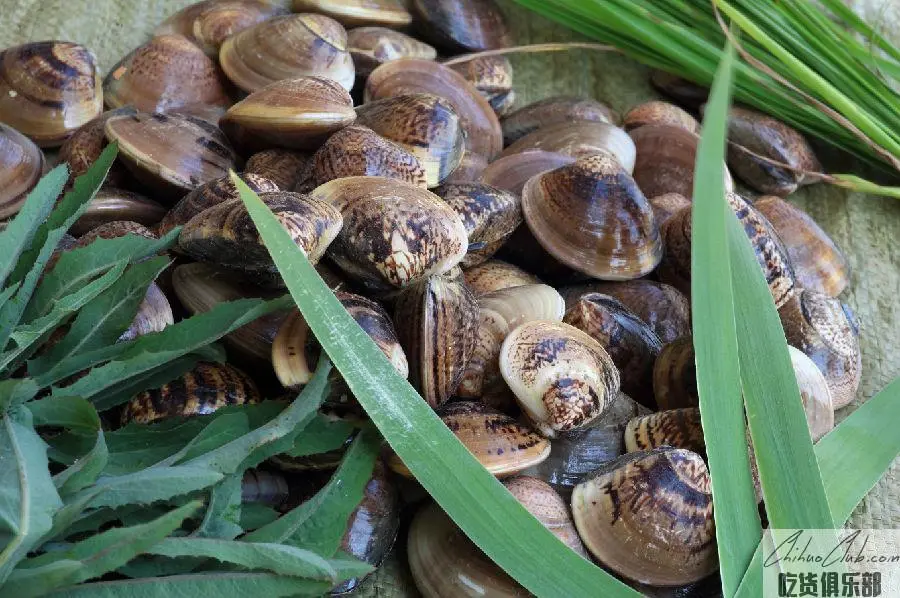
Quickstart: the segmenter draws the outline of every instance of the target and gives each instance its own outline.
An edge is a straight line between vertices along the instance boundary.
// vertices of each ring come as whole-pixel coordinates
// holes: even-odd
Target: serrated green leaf
[[[82,492],[90,492],[99,489],[104,491],[88,504],[91,508],[108,507],[113,508],[136,504],[149,504],[156,501],[165,500],[209,487],[223,480],[223,475],[205,468],[185,466],[174,466],[162,468],[150,468],[133,473],[120,476],[102,476],[94,486]]]
[[[307,424],[294,441],[293,446],[283,454],[292,457],[300,457],[328,452],[339,449],[344,446],[347,440],[357,428],[353,423],[340,419],[333,419],[318,413],[315,418]]]
[[[59,165],[42,178],[28,195],[25,202],[16,216],[0,234],[0,255],[4,256],[0,264],[0,287],[4,287],[20,255],[30,246],[36,232],[45,221],[53,208],[56,199],[62,191],[69,176],[67,165]]]
[[[1,589],[5,595],[21,598],[38,598],[57,588],[78,583],[83,566],[81,562],[70,560],[59,560],[41,567],[31,568],[20,568],[13,571],[10,577]]]
[[[0,311],[3,307],[12,296],[17,292],[20,287],[19,282],[8,287],[1,292],[0,293]]]
[[[365,487],[371,477],[381,442],[379,434],[372,428],[364,428],[350,446],[340,466],[326,486],[305,502],[273,522],[245,535],[241,541],[284,543],[307,548],[326,556],[333,556],[339,548],[350,515],[362,500]]]
[[[143,555],[116,569],[117,573],[133,578],[140,578],[166,576],[181,575],[191,573],[209,561],[203,558],[196,558],[184,557],[177,559],[148,555]]]
[[[80,491],[94,483],[103,472],[107,464],[109,455],[102,429],[98,430],[94,447],[84,456],[61,472],[53,476],[53,480],[61,496],[65,497]]]
[[[158,466],[167,466],[189,461],[194,458],[199,457],[221,447],[236,438],[242,437],[250,432],[249,420],[246,415],[240,412],[224,414],[212,420],[192,439],[180,450],[155,465]]]
[[[85,307],[80,310],[66,335],[49,351],[43,356],[29,362],[29,372],[35,376],[45,373],[58,363],[75,355],[114,344],[133,321],[139,305],[144,299],[150,285],[156,278],[170,263],[166,257],[158,257],[129,266],[123,275]]]
[[[285,575],[335,582],[336,573],[327,560],[309,550],[272,543],[252,543],[239,541],[202,538],[167,538],[149,549],[149,553],[173,558],[184,556],[200,556],[235,565],[251,570],[262,570]]]
[[[56,598],[157,598],[219,596],[264,596],[268,598],[277,598],[291,596],[320,596],[330,589],[330,583],[264,573],[213,572],[95,583],[78,585],[56,591],[47,595]]]
[[[275,509],[265,504],[253,502],[242,503],[240,515],[240,526],[246,531],[250,531],[255,530],[276,520],[280,515]]]
[[[33,379],[29,378],[21,378],[17,379],[9,379],[0,381],[0,413],[6,412],[12,407],[19,405],[29,400],[35,396],[39,389]]]
[[[240,526],[242,506],[242,473],[237,473],[228,476],[210,492],[208,505],[203,519],[200,525],[191,535],[195,537],[231,540],[243,533],[244,529]]]
[[[75,521],[83,517],[84,512],[92,500],[104,490],[95,488],[91,491],[82,493],[76,498],[72,499],[54,514],[52,527],[41,539],[36,545],[39,546],[46,542],[56,539],[63,539],[62,533],[68,535],[77,531],[68,531]]]
[[[20,406],[12,409],[3,415],[0,424],[0,543],[3,547],[0,553],[0,586],[4,582],[18,563],[52,527],[52,515],[63,505],[49,474],[46,446],[34,429],[30,412]]]
[[[91,435],[101,428],[101,423],[96,410],[89,402],[79,397],[71,396],[58,398],[48,397],[39,401],[30,402],[25,406],[31,411],[35,426],[50,426],[61,427]]]
[[[340,581],[344,581],[362,577],[372,572],[376,568],[369,564],[342,552],[337,552],[339,553],[328,560],[329,564],[333,567]]]

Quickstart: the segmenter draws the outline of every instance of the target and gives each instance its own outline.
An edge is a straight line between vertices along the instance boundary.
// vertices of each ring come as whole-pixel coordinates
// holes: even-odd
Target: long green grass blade
[[[705,435],[715,508],[714,512],[723,591],[727,597],[734,594],[762,535],[752,482],[745,430],[733,293],[731,286],[720,282],[731,278],[725,222],[729,211],[725,202],[724,169],[723,162],[734,50],[730,46],[724,54],[710,97],[697,156],[692,223],[692,312],[705,316],[693,318],[693,339],[696,356],[697,378],[701,415]]]
[[[493,560],[530,591],[541,597],[582,595],[586,590],[609,597],[638,595],[634,591],[571,551],[536,520],[479,464],[407,382],[399,376],[380,350],[347,313],[273,214],[243,182],[232,176],[245,204],[287,286],[313,332],[377,427],[417,479],[472,540]],[[565,572],[559,575],[547,576],[546,571]],[[535,566],[535,555],[540,555],[540,567]]]

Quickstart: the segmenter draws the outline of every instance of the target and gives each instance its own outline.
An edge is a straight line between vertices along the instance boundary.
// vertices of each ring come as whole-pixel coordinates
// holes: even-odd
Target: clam
[[[131,116],[120,116],[109,119],[104,128],[108,139],[119,143],[119,157],[139,181],[158,191],[168,199],[179,197],[208,181],[227,175],[229,170],[235,168],[236,156],[224,135],[219,129],[205,121],[190,116],[138,113]]]
[[[805,138],[797,131],[784,123],[757,111],[739,107],[731,107],[728,125],[728,164],[738,177],[757,192],[785,197],[796,190],[798,186],[816,182],[820,179],[813,174],[821,171],[822,167]],[[771,160],[778,164],[785,164],[787,168],[777,166],[756,156]]]
[[[709,92],[708,88],[696,84],[681,77],[676,76],[661,70],[654,70],[650,79],[652,86],[662,93],[672,98],[680,105],[686,108],[693,109],[697,109],[707,101]]]
[[[677,193],[687,198],[692,198],[694,182],[693,175],[699,136],[681,127],[662,124],[652,124],[634,129],[629,133],[636,149],[636,158],[633,175],[635,180],[642,191],[647,197],[654,197],[668,193]],[[726,168],[725,175],[726,191],[733,191],[733,183]]]
[[[464,275],[466,285],[478,298],[491,292],[523,285],[537,284],[541,281],[536,277],[516,266],[496,259],[491,259],[481,264],[465,270]]]
[[[835,424],[834,415],[834,407],[830,389],[824,376],[813,361],[797,348],[789,346],[789,351],[806,417],[811,438],[815,443],[833,429]]]
[[[133,115],[136,111],[132,106],[118,109],[107,111],[78,128],[73,134],[64,141],[59,150],[59,160],[68,164],[72,179],[85,173],[88,169],[100,155],[108,143],[105,134],[105,123],[111,118],[124,115]],[[122,182],[124,174],[120,165],[114,163],[104,183],[114,185]]]
[[[549,458],[523,472],[544,480],[553,486],[560,494],[568,499],[571,495],[573,488],[589,473],[626,453],[623,434],[627,424],[633,418],[650,413],[647,409],[621,392],[602,415],[585,427],[560,434],[553,442]]]
[[[618,300],[631,312],[648,325],[664,344],[691,333],[690,302],[680,291],[670,285],[643,279],[630,281],[616,282],[595,282],[581,286],[567,287],[561,290],[567,301],[567,307],[571,307],[583,293],[590,292],[602,293]]]
[[[348,31],[348,48],[355,64],[357,76],[368,76],[375,68],[387,62],[403,58],[412,58],[428,60],[435,60],[437,51],[431,46],[403,33],[383,27],[360,27]]]
[[[701,457],[688,450],[663,447],[652,451],[631,453],[594,472],[575,488],[572,497],[572,508],[575,524],[582,539],[593,556],[606,567],[626,578],[642,583],[660,586],[678,586],[698,581],[715,571],[718,565],[709,474]]]
[[[458,115],[466,137],[466,151],[479,154],[489,161],[502,150],[502,133],[498,119],[490,105],[464,77],[450,68],[434,61],[415,59],[399,59],[381,65],[370,74],[365,87],[365,98],[367,102],[404,94],[421,93],[432,94],[446,99]]]
[[[446,184],[471,183],[478,182],[482,174],[488,166],[488,162],[482,155],[469,153],[464,155],[458,167],[445,179],[441,183]]]
[[[779,307],[779,313],[788,343],[806,354],[822,372],[831,392],[834,409],[839,409],[848,405],[854,400],[860,383],[861,369],[861,358],[856,323],[848,308],[838,300],[818,292],[806,289],[798,289]]]
[[[411,0],[410,8],[418,26],[418,31],[427,39],[441,48],[455,53],[464,52],[475,52],[505,47],[511,45],[511,37],[501,11],[493,0]]]
[[[416,156],[405,148],[382,137],[369,128],[362,125],[351,125],[333,134],[315,154],[313,160],[313,173],[315,184],[320,185],[335,179],[354,176],[378,176],[401,180],[424,189],[427,185],[425,171]]]
[[[275,274],[277,270],[270,255],[241,199],[237,198],[217,204],[192,217],[183,227],[179,236],[178,245],[179,250],[197,260],[251,273]],[[302,249],[312,263],[317,262],[341,229],[342,219],[338,210],[325,202],[292,192],[268,192],[260,194],[260,198],[277,217],[296,245]]]
[[[106,187],[97,192],[82,215],[71,227],[70,232],[76,236],[80,236],[97,227],[108,222],[125,220],[135,222],[147,227],[151,227],[157,224],[166,214],[166,208],[157,202],[141,195],[118,188]]]
[[[790,297],[795,286],[795,280],[786,249],[771,225],[762,214],[753,207],[742,197],[734,193],[726,193],[726,199],[739,220],[753,247],[758,261],[765,275],[771,293],[777,307],[782,306]],[[666,221],[663,230],[666,247],[665,255],[657,270],[660,280],[674,286],[687,295],[690,293],[690,282],[692,207],[686,207],[679,211]]]
[[[118,341],[128,341],[147,334],[162,331],[165,327],[174,324],[174,316],[169,302],[157,284],[151,283],[145,295],[129,328],[119,337]]]
[[[424,189],[401,181],[379,177],[347,177],[329,182],[315,189],[310,197],[334,206],[343,214],[344,225],[330,252],[330,257],[343,271],[365,283],[378,288],[400,288],[432,275],[447,272],[462,261],[467,249],[467,232],[459,216],[440,198]]]
[[[692,201],[679,193],[664,193],[661,195],[650,197],[649,201],[653,209],[659,223],[660,227],[673,215],[680,210],[691,205]]]
[[[753,206],[767,218],[784,244],[794,272],[797,283],[800,287],[820,292],[833,297],[837,296],[849,285],[850,267],[846,258],[827,233],[820,228],[810,216],[798,208],[776,196],[765,196],[754,202]]]
[[[479,402],[463,401],[454,401],[437,408],[437,414],[460,441],[490,473],[500,478],[514,475],[546,459],[550,451],[550,442],[537,433],[530,427]],[[411,475],[400,459],[393,454],[387,463],[393,470],[405,476]]]
[[[503,384],[499,368],[499,358],[502,342],[511,331],[524,322],[535,320],[562,321],[565,310],[564,301],[556,290],[544,284],[528,284],[499,290],[482,295],[478,299],[478,322],[475,332],[476,338],[473,352],[465,367],[456,392],[459,397],[480,398],[485,392]]]
[[[283,149],[269,149],[254,154],[247,160],[244,170],[244,174],[251,174],[258,175],[271,181],[281,190],[302,192],[298,187],[303,184],[305,180],[311,177],[311,154]]]
[[[573,121],[549,125],[540,128],[510,145],[501,153],[502,157],[529,150],[540,150],[568,155],[578,159],[598,154],[609,154],[615,157],[627,174],[631,174],[635,165],[635,144],[625,131],[611,124],[601,122]]]
[[[347,35],[343,27],[336,21],[326,16],[317,14],[296,14],[275,17],[246,29],[225,40],[220,49],[219,58],[222,69],[231,81],[246,92],[256,91],[276,81],[304,76],[316,76],[334,80],[348,91],[354,86],[355,74],[352,59],[347,49]]]
[[[461,264],[462,268],[470,268],[486,261],[496,252],[523,221],[519,197],[509,192],[481,183],[463,183],[445,185],[434,190],[461,218],[468,232],[469,249]]]
[[[289,488],[288,483],[284,476],[269,471],[257,469],[248,469],[243,473],[241,487],[241,502],[256,503],[261,503],[276,507],[284,503],[289,498]]]
[[[663,446],[669,446],[688,450],[701,455],[705,455],[706,446],[701,423],[700,410],[694,407],[662,411],[637,417],[628,422],[624,434],[626,452],[648,451]]]
[[[220,121],[220,127],[237,146],[245,148],[267,149],[274,146],[291,149],[314,150],[320,146],[329,135],[352,123],[356,118],[350,94],[335,81],[320,77],[308,76],[274,82],[252,93],[245,99],[231,107]]]
[[[203,184],[186,195],[167,213],[160,223],[157,230],[160,235],[165,235],[177,226],[181,226],[187,223],[195,216],[207,209],[230,200],[241,199],[237,190],[229,175]],[[278,187],[272,182],[258,175],[244,173],[241,178],[251,190],[258,193],[279,191]]]
[[[410,570],[415,584],[423,598],[525,598],[533,596],[489,559],[453,522],[436,504],[432,503],[419,510],[413,519],[408,535],[407,550]]]
[[[228,107],[231,102],[225,87],[226,83],[215,62],[187,38],[180,35],[161,35],[153,38],[127,55],[110,70],[103,84],[105,101],[110,108],[118,108],[129,105],[143,112],[165,112],[196,104]]]
[[[410,381],[432,408],[443,404],[455,390],[473,353],[479,316],[477,300],[462,282],[450,280],[437,276],[432,276],[403,290],[396,299],[394,317],[398,337],[410,361]]]
[[[192,370],[157,389],[142,392],[126,404],[122,412],[121,420],[123,425],[131,422],[144,424],[173,417],[207,415],[225,406],[260,402],[260,397],[256,386],[247,374],[230,365],[201,362]]]
[[[660,352],[654,365],[653,376],[654,395],[658,406],[663,411],[687,407],[694,407],[699,405],[696,376],[695,355],[691,337],[685,336],[665,344]]]
[[[549,530],[567,546],[583,557],[587,559],[588,555],[580,539],[570,516],[568,506],[561,496],[546,482],[538,478],[523,475],[505,481],[504,485],[517,500]]]
[[[0,219],[4,219],[15,214],[24,202],[28,194],[41,178],[46,160],[41,150],[29,139],[10,126],[0,123]]]
[[[513,87],[513,69],[509,59],[502,55],[494,56],[483,56],[470,57],[463,56],[454,58],[448,65],[454,70],[459,73],[479,91],[492,107],[497,115],[501,117],[510,111],[515,101],[515,93]]]
[[[150,239],[158,239],[158,236],[152,231],[140,223],[129,221],[115,220],[117,221],[110,221],[93,228],[81,236],[76,243],[77,247],[85,246],[97,239],[111,239],[121,237],[129,234],[141,236]]]
[[[645,125],[665,125],[677,127],[694,134],[700,134],[700,123],[691,115],[677,106],[664,101],[649,101],[636,106],[627,112],[623,118],[623,126],[627,132]]]
[[[620,385],[619,373],[609,355],[597,341],[575,327],[559,322],[544,320],[536,320],[521,324],[508,334],[502,345],[499,359],[500,373],[515,395],[519,404],[541,433],[552,439],[560,433],[585,426],[602,414],[618,394]]]
[[[77,129],[99,115],[103,108],[103,96],[98,65],[94,54],[84,47],[75,43],[58,41],[42,41],[11,47],[0,53],[0,122],[12,127],[42,147],[57,147]]]
[[[581,294],[567,310],[563,321],[583,331],[600,343],[609,355],[620,373],[622,391],[649,408],[655,406],[652,384],[652,375],[655,361],[662,347],[661,341],[649,326],[615,298],[595,292]]]
[[[193,34],[194,22],[201,13],[210,7],[223,2],[220,0],[203,0],[187,6],[171,15],[158,25],[153,31],[153,36],[176,34],[191,38]]]
[[[481,182],[509,191],[517,195],[521,195],[526,182],[534,176],[570,164],[576,160],[574,157],[564,154],[537,150],[527,150],[496,159],[485,168],[480,177]]]
[[[610,108],[603,104],[592,99],[564,96],[554,96],[525,106],[506,116],[501,122],[504,138],[504,144],[509,145],[542,127],[575,121],[592,121],[610,124],[616,124],[616,116]]]
[[[387,27],[403,27],[411,23],[412,17],[406,9],[403,2],[396,0],[293,0],[292,7],[295,12],[311,12],[324,14],[340,22],[347,27],[352,27],[364,25],[379,25]]]
[[[190,27],[193,41],[207,54],[217,58],[220,47],[227,38],[249,27],[257,24],[276,16],[288,14],[286,9],[264,0],[226,0],[216,2],[204,7],[193,20]]]
[[[206,264],[192,263],[176,266],[172,276],[172,286],[177,297],[189,314],[193,315],[207,312],[220,303],[246,298],[275,298],[283,293],[269,291],[256,287],[240,278],[235,273]],[[283,311],[265,315],[225,336],[224,340],[229,348],[256,362],[269,363],[271,358],[272,344],[278,331],[289,312]]]
[[[612,154],[604,152],[581,159],[572,164],[534,177],[526,183],[522,197],[523,213],[531,231],[547,252],[566,265],[592,277],[610,280],[625,280],[644,276],[655,268],[662,256],[663,246],[652,209],[635,182]]]

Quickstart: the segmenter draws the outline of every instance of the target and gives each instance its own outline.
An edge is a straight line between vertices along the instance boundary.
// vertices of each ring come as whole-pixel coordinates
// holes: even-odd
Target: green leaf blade
[[[293,596],[321,596],[331,588],[330,583],[266,573],[217,572],[145,578],[132,580],[103,582],[73,586],[56,591],[47,595],[54,598],[170,598],[174,596],[196,597],[205,596],[264,596],[268,598],[277,598]]]

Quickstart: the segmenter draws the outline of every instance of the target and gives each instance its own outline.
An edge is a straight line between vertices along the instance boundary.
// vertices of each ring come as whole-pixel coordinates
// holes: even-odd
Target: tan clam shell
[[[530,104],[506,116],[501,122],[505,145],[509,145],[540,128],[546,126],[575,121],[593,121],[611,124],[615,124],[617,120],[615,115],[609,107],[593,99],[565,96],[554,96]]]
[[[699,405],[696,376],[695,355],[691,336],[684,336],[668,343],[661,350],[654,365],[653,378],[654,395],[658,406],[662,411],[688,407],[695,407]]]
[[[352,27],[364,25],[381,25],[387,27],[403,27],[411,23],[412,17],[401,2],[397,0],[293,0],[292,5],[293,12],[313,12],[323,14],[335,19],[348,27]]]
[[[129,106],[105,112],[80,127],[69,137],[64,141],[59,150],[59,160],[69,165],[71,179],[84,174],[100,155],[107,145],[108,141],[105,135],[105,123],[111,118],[118,116],[135,114],[136,110]],[[104,184],[113,185],[123,182],[124,176],[121,165],[114,163]]]
[[[439,406],[449,399],[456,388],[474,351],[478,318],[478,302],[463,283],[438,276],[432,276],[403,290],[396,299],[394,311],[394,321],[398,337],[408,357],[410,368],[410,381],[432,408]]]
[[[108,139],[119,143],[119,157],[138,179],[169,198],[182,196],[205,182],[228,175],[228,171],[235,168],[236,155],[222,132],[207,122],[193,117],[174,114],[155,114],[138,113],[131,116],[121,116],[109,119],[104,128]]]
[[[765,196],[754,202],[753,206],[767,218],[784,244],[796,278],[798,286],[836,297],[848,286],[850,278],[850,266],[845,256],[824,230],[804,211],[776,196]]]
[[[619,373],[608,354],[596,340],[574,327],[564,323],[544,320],[536,320],[521,324],[508,334],[502,345],[499,360],[501,374],[515,395],[520,406],[542,434],[554,439],[559,433],[585,426],[602,414],[619,393],[620,380]]]
[[[179,35],[156,36],[127,55],[110,70],[103,84],[105,102],[111,108],[118,108],[130,105],[144,112],[166,112],[197,104],[227,107],[232,103],[225,88],[226,82],[214,61],[186,37]]]
[[[834,428],[835,423],[833,402],[830,389],[824,376],[813,361],[797,348],[789,346],[789,351],[806,417],[811,437],[814,443],[819,440]]]
[[[477,266],[467,269],[463,273],[467,287],[479,298],[491,292],[523,285],[539,284],[540,280],[535,276],[512,264],[496,259],[491,259]]]
[[[659,223],[660,227],[672,216],[680,210],[688,206],[692,205],[692,201],[679,193],[663,193],[665,194],[650,197],[649,200]]]
[[[137,312],[130,326],[119,338],[119,342],[131,340],[144,335],[161,331],[168,326],[174,324],[174,317],[172,309],[165,295],[156,283],[151,283],[147,290],[145,297],[139,305]]]
[[[45,163],[45,159],[42,151],[36,144],[10,126],[0,123],[0,220],[16,214],[32,188],[36,186],[42,175]]]
[[[160,235],[165,235],[177,226],[184,225],[194,217],[209,208],[229,200],[240,199],[237,189],[232,181],[229,175],[203,184],[187,194],[167,213],[158,226],[157,231]],[[280,191],[276,184],[260,176],[246,173],[239,176],[250,189],[257,193]]]
[[[493,0],[411,0],[410,9],[418,24],[418,30],[425,38],[441,48],[455,53],[464,52],[475,52],[505,47],[511,45],[511,36],[508,30],[502,13]]]
[[[237,146],[259,149],[267,149],[274,146],[291,149],[312,150],[317,148],[333,133],[352,123],[356,118],[352,100],[348,92],[336,82],[322,77],[308,76],[277,81],[257,90],[230,108],[220,121],[220,127]]]
[[[432,275],[447,272],[462,261],[467,249],[467,233],[461,219],[437,196],[424,189],[401,181],[379,177],[347,177],[329,182],[313,190],[310,197],[330,204],[340,210],[344,218],[344,226],[330,253],[331,258],[342,270],[368,284],[383,288],[400,288]]]
[[[681,128],[691,133],[700,134],[700,123],[691,115],[677,106],[664,101],[650,101],[638,105],[628,111],[623,118],[623,126],[627,132],[645,125],[667,125]]]
[[[296,187],[310,176],[311,154],[276,148],[262,151],[254,154],[248,159],[243,173],[259,175],[273,182],[281,190],[302,192]]]
[[[172,14],[159,24],[153,31],[154,36],[174,34],[181,35],[190,38],[193,34],[193,30],[194,22],[199,15],[210,7],[222,3],[222,0],[203,0],[189,5]]]
[[[437,408],[437,414],[460,441],[491,474],[501,478],[514,475],[545,460],[550,451],[550,442],[527,425],[519,422],[512,417],[490,408],[479,402],[467,401],[454,401]],[[400,459],[394,454],[388,460],[388,465],[395,471],[407,477],[412,476]]]
[[[462,377],[456,390],[456,395],[465,398],[479,398],[502,383],[499,365],[499,358],[502,342],[511,331],[524,322],[535,320],[561,321],[565,312],[565,303],[557,291],[551,287],[541,284],[528,284],[491,292],[478,297],[479,320],[476,330],[476,340],[472,355],[465,367]]]
[[[323,15],[313,14],[296,14],[275,17],[248,28],[225,40],[220,49],[219,58],[222,69],[231,81],[246,92],[256,91],[276,81],[304,76],[317,76],[335,80],[348,91],[353,87],[355,75],[352,59],[347,49],[346,30],[336,21]]]
[[[662,346],[661,341],[649,326],[614,297],[594,292],[589,292],[580,295],[567,310],[563,321],[583,331],[600,343],[612,359],[620,373],[622,391],[647,407],[655,407],[652,379],[654,364]]]
[[[157,389],[142,392],[124,406],[121,417],[123,425],[129,423],[140,423],[144,424],[174,417],[208,415],[225,406],[255,403],[260,402],[260,395],[252,379],[240,370],[230,365],[201,362],[191,371]]]
[[[592,277],[608,280],[624,280],[638,278],[651,272],[662,258],[663,246],[652,209],[636,184],[612,154],[602,153],[583,158],[570,165],[534,177],[526,183],[522,197],[523,212],[529,228],[545,250],[562,263]]]
[[[628,422],[624,434],[625,447],[628,453],[642,451],[648,451],[663,446],[668,446],[690,450],[701,455],[705,454],[706,446],[701,423],[700,410],[694,407],[668,410],[637,417]]]
[[[641,583],[660,586],[676,586],[695,582],[714,572],[718,567],[709,474],[701,457],[687,450],[665,447],[626,455],[595,472],[575,488],[572,497],[573,517],[581,538],[596,559],[617,574]]]
[[[525,185],[533,176],[565,166],[576,161],[574,157],[564,154],[539,150],[528,150],[498,158],[490,163],[481,174],[480,180],[485,183],[521,195]]]
[[[427,186],[425,171],[417,158],[405,148],[382,137],[369,128],[362,125],[350,125],[332,135],[315,154],[313,160],[313,172],[316,185],[321,185],[334,179],[355,176],[380,176],[404,181],[423,188]]]
[[[415,155],[425,170],[427,186],[436,187],[456,170],[465,155],[465,134],[459,116],[448,101],[433,94],[405,94],[366,103],[357,108],[357,123],[367,126],[380,135],[402,146]]]
[[[0,122],[12,127],[35,142],[39,147],[56,147],[81,126],[98,116],[103,111],[103,93],[97,61],[93,53],[83,46],[71,42],[55,41],[41,41],[8,48],[0,53]]]
[[[357,76],[366,76],[379,66],[389,61],[404,58],[414,58],[428,60],[435,60],[437,51],[429,45],[401,32],[383,27],[358,27],[348,31],[348,47],[355,65]]]
[[[216,2],[206,7],[197,14],[191,25],[191,31],[194,42],[210,56],[217,57],[221,46],[227,38],[247,28],[276,16],[288,14],[286,9],[264,0],[227,0]]]
[[[476,88],[492,107],[497,115],[501,117],[510,111],[515,101],[515,92],[513,86],[513,68],[508,58],[501,55],[489,56],[479,56],[465,60],[465,56],[455,57],[449,66],[461,75]]]
[[[504,485],[517,500],[549,530],[567,546],[584,558],[589,558],[586,550],[579,537],[569,513],[568,506],[561,496],[546,482],[537,478],[523,475],[504,481]]]
[[[493,256],[523,221],[520,198],[512,193],[481,183],[460,183],[444,185],[434,190],[462,219],[468,233],[469,249],[461,264],[462,268],[469,268],[482,263]]]
[[[540,150],[568,155],[578,159],[597,154],[612,154],[628,174],[632,174],[635,164],[636,151],[634,142],[624,130],[611,124],[595,121],[573,121],[544,126],[515,142],[506,148],[500,156],[504,157],[530,150]]]
[[[414,59],[399,59],[381,65],[370,74],[365,87],[365,102],[403,94],[420,93],[432,94],[446,99],[458,115],[466,136],[466,151],[479,154],[489,161],[497,155],[503,147],[500,123],[492,107],[480,94],[476,88],[461,75],[450,68],[434,61]]]
[[[850,404],[856,397],[861,375],[861,357],[856,324],[847,307],[838,300],[808,289],[796,289],[778,310],[788,343],[806,354],[822,372],[831,392],[834,409],[839,409]]]
[[[147,227],[155,226],[167,213],[167,208],[153,200],[133,192],[117,188],[105,187],[97,192],[82,215],[71,227],[70,233],[77,236],[85,234],[89,231],[104,224],[115,221],[132,221]]]

